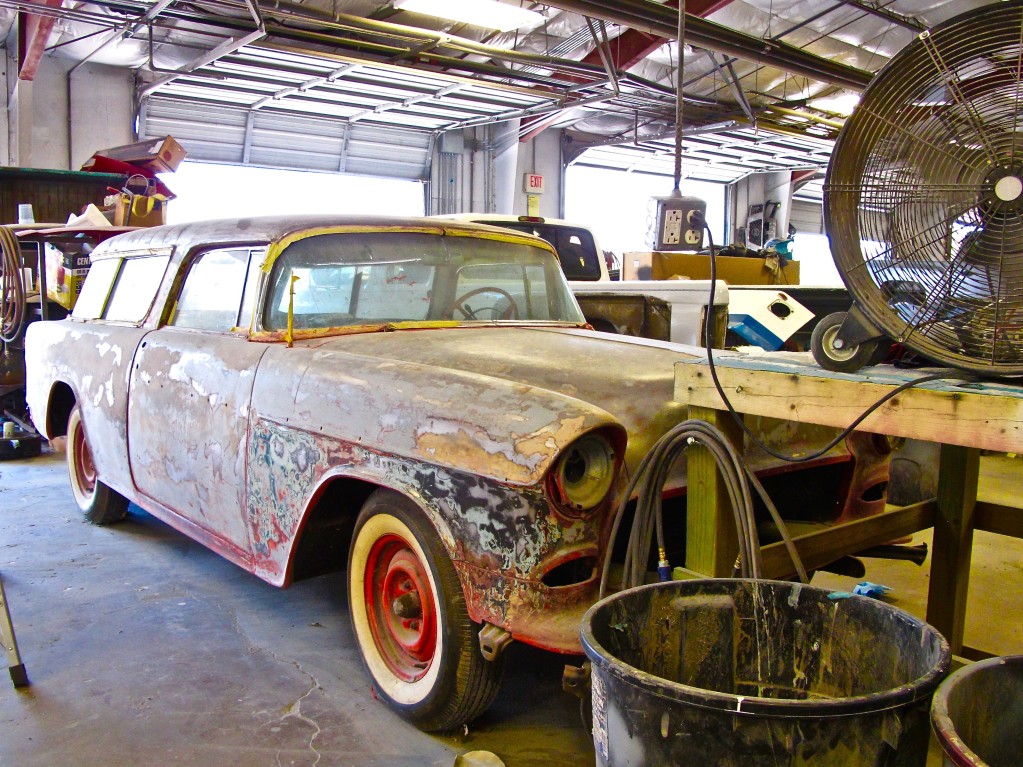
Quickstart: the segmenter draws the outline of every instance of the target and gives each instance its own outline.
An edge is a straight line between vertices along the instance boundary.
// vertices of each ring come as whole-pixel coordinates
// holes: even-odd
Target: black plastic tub
[[[584,616],[581,634],[584,649],[592,664],[593,727],[597,766],[707,765],[717,767],[777,767],[797,765],[887,767],[922,766],[926,763],[931,696],[950,667],[949,644],[933,627],[884,602],[787,582],[723,579],[669,582],[640,587],[616,594],[594,605]]]
[[[985,660],[959,669],[941,684],[935,694],[931,714],[932,727],[945,755],[944,764],[950,767],[1017,767],[1023,763],[1023,656],[1009,656]]]

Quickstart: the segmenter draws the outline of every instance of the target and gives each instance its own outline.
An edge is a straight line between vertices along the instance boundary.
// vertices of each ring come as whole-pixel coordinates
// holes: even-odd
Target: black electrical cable
[[[771,456],[790,463],[801,463],[814,460],[824,455],[844,440],[867,418],[883,405],[904,391],[928,382],[940,380],[957,380],[972,381],[977,380],[975,376],[951,373],[929,374],[904,383],[884,395],[871,405],[825,446],[806,455],[794,456],[782,453],[763,443],[745,422],[728,399],[717,374],[712,348],[711,323],[709,319],[713,315],[716,281],[716,254],[711,229],[705,221],[703,225],[708,237],[710,260],[710,288],[707,309],[707,319],[704,329],[704,340],[711,377],[716,390],[733,419],[756,446]]]

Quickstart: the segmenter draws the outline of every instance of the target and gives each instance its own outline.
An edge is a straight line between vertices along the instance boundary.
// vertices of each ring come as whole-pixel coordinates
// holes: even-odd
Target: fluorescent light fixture
[[[492,0],[394,0],[393,4],[396,9],[462,22],[485,28],[506,32],[529,25],[536,26],[544,19],[543,15],[537,12]]]

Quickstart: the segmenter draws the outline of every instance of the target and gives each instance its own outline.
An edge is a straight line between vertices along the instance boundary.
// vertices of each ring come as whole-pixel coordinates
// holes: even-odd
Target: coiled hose
[[[0,247],[2,251],[0,262],[0,312],[0,340],[7,343],[13,342],[20,335],[25,319],[25,293],[21,270],[21,252],[17,238],[10,227],[0,226]]]
[[[809,579],[785,525],[776,508],[763,487],[726,436],[712,424],[698,420],[688,420],[679,424],[661,437],[641,462],[616,512],[602,567],[599,596],[603,598],[606,594],[614,546],[629,499],[636,493],[637,497],[635,516],[628,540],[622,588],[629,588],[643,584],[653,536],[656,531],[658,548],[662,552],[665,547],[661,499],[671,468],[690,446],[699,445],[707,448],[713,457],[721,474],[735,517],[739,548],[735,575],[747,578],[760,578],[762,571],[762,560],[755,519],[751,487],[757,492],[781,533],[784,543],[802,582],[808,583]]]

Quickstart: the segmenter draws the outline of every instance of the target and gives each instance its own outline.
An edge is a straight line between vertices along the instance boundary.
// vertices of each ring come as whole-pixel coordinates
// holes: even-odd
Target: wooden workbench
[[[973,533],[977,529],[1023,538],[1023,508],[977,501],[979,454],[984,450],[1023,453],[1023,388],[1007,383],[941,380],[905,390],[880,407],[857,428],[864,431],[934,442],[941,444],[937,498],[795,539],[808,570],[845,555],[934,526],[932,559],[926,619],[947,637],[955,653],[973,657],[985,655],[962,645]],[[965,375],[955,370],[898,370],[888,364],[867,368],[852,374],[834,373],[816,366],[809,354],[716,352],[714,358],[719,380],[736,412],[844,428],[876,401],[904,383],[930,373],[947,372],[950,377]],[[700,451],[689,459],[689,493],[687,527],[687,568],[706,575],[728,575],[735,555],[734,523],[713,462]],[[741,436],[714,386],[706,357],[677,362],[675,373],[675,400],[689,405],[690,416],[715,423],[741,445]],[[772,544],[764,547],[764,577],[780,577],[793,571],[782,544]]]

